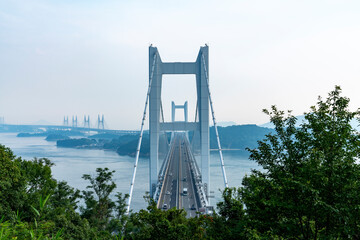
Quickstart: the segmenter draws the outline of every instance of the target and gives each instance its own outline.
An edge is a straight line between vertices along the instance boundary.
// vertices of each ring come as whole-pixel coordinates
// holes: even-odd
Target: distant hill
[[[56,134],[49,134],[46,138],[45,140],[49,141],[53,141],[64,140],[71,139],[68,136],[60,134],[58,134],[54,133]]]
[[[55,131],[57,130],[53,130],[51,131],[33,132],[21,132],[17,134],[17,137],[41,137],[43,136],[48,137],[46,136],[57,134],[55,135],[70,136],[84,136],[84,133],[79,131],[72,130],[72,131],[61,130]]]
[[[95,139],[81,138],[79,139],[70,139],[58,140],[57,142],[57,146],[59,147],[78,148],[88,148],[92,147],[96,148],[97,146],[97,142]]]
[[[139,135],[123,135],[113,139],[109,142],[104,144],[103,148],[108,150],[112,150],[117,152],[120,155],[124,155],[135,156],[137,146],[139,137]],[[150,148],[149,136],[148,132],[143,134],[142,145],[140,153],[141,158],[142,157],[147,157],[149,156]]]
[[[237,125],[237,123],[232,121],[221,121],[223,122],[218,122],[217,125],[219,127],[225,127]],[[213,126],[212,122],[210,125],[211,126]]]
[[[298,115],[300,116],[296,116],[297,120],[296,127],[300,127],[300,126],[305,120],[305,119],[304,115]],[[274,127],[273,123],[269,122],[265,123],[257,126],[260,126],[258,127],[270,128],[274,128]]]
[[[254,124],[252,125],[238,125],[226,127],[218,127],[218,130],[222,147],[224,149],[235,149],[239,150],[238,153],[247,153],[246,148],[257,148],[257,141],[264,139],[265,135],[269,133],[275,131],[272,129],[259,127]],[[104,144],[104,149],[115,150],[118,154],[123,155],[127,155],[134,156],[135,154],[138,141],[138,135],[125,135],[111,141],[111,142]],[[149,137],[148,133],[144,135],[141,150],[141,156],[146,157],[149,155],[150,148],[149,141]],[[214,127],[210,127],[210,149],[218,149]]]
[[[95,139],[108,139],[110,140],[118,138],[123,135],[125,134],[121,134],[105,133],[101,133],[99,134],[95,134],[90,136],[90,138]]]
[[[273,132],[273,129],[260,127],[254,124],[250,124],[248,125],[238,125],[226,127],[218,127],[218,129],[221,145],[223,149],[238,149],[243,152],[248,152],[244,149],[248,147],[251,148],[257,148],[257,141],[264,139],[266,134]],[[218,149],[216,138],[214,127],[210,127],[210,149]]]
[[[298,115],[300,116],[296,116],[297,120],[296,127],[300,127],[301,124],[306,121],[304,115]],[[350,122],[350,123],[352,127],[358,131],[360,131],[360,125],[358,120],[354,119]],[[258,127],[270,128],[274,128],[274,125],[270,122],[265,123],[257,126],[260,126]]]

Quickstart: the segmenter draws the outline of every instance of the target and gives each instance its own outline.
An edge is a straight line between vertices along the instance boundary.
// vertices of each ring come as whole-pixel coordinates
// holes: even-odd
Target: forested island
[[[139,137],[139,133],[126,134],[104,133],[94,134],[86,137],[83,132],[72,130],[65,130],[63,131],[60,130],[56,131],[51,131],[23,133],[19,133],[16,137],[44,137],[48,141],[56,141],[56,145],[60,147],[90,149],[98,149],[114,151],[121,155],[135,156],[137,146]],[[264,138],[266,134],[268,134],[274,131],[273,129],[260,127],[254,124],[250,124],[248,125],[236,125],[225,127],[218,127],[222,148],[226,150],[236,150],[237,153],[242,154],[248,154],[246,147],[252,148],[256,146],[258,141]],[[148,157],[150,149],[149,136],[148,131],[145,131],[143,137],[140,157]],[[210,127],[210,149],[218,149],[214,127]],[[170,135],[166,136],[170,139]]]
[[[45,131],[37,131],[36,132],[37,128],[34,133],[34,129],[30,129],[32,130],[28,132],[21,132],[17,134],[17,137],[47,137],[51,136],[50,139],[54,138],[56,135],[56,137],[62,139],[60,138],[72,137],[77,136],[75,137],[84,136],[84,133],[80,131],[74,130],[61,130],[53,131],[55,130]]]
[[[100,138],[96,139],[91,136],[87,138],[78,138],[58,140],[56,144],[59,147],[80,148],[83,149],[98,149],[114,151],[121,155],[135,156],[136,149],[138,142],[138,135],[122,135],[112,139],[106,138]],[[149,137],[146,133],[143,138],[141,151],[140,154],[141,157],[149,157]]]
[[[113,177],[115,172],[106,168],[98,168],[95,174],[84,174],[82,178],[89,182],[86,190],[80,191],[53,177],[51,170],[53,163],[47,158],[25,160],[15,156],[10,149],[0,144],[0,239],[7,239],[162,239],[360,239],[360,166],[358,160],[360,156],[360,135],[350,124],[351,120],[360,117],[360,111],[349,111],[349,99],[340,95],[341,91],[340,87],[336,87],[325,100],[320,99],[305,116],[306,121],[300,127],[296,127],[296,117],[279,110],[274,106],[268,110],[264,110],[275,127],[274,131],[268,134],[253,148],[248,148],[250,159],[257,162],[266,171],[256,170],[243,178],[242,186],[235,188],[226,188],[222,194],[222,200],[216,205],[216,211],[209,215],[200,214],[195,217],[187,218],[184,209],[158,210],[153,200],[146,196],[147,208],[127,215],[125,211],[127,195],[122,193],[113,194],[116,187]],[[111,198],[112,193],[116,198]]]
[[[65,139],[61,139],[57,141],[57,147],[64,147],[81,148],[90,149],[101,149],[115,151],[120,155],[124,155],[135,156],[139,135],[137,134],[125,135],[103,134],[97,134],[87,138]],[[223,149],[234,149],[241,154],[247,154],[246,147],[252,148],[256,146],[258,141],[264,138],[266,134],[272,133],[273,129],[259,127],[255,125],[233,125],[235,126],[222,127],[218,127],[221,143]],[[149,136],[148,132],[146,132],[143,137],[140,155],[142,157],[148,157],[150,149]],[[214,127],[210,127],[210,148],[214,149],[218,148],[215,134]]]

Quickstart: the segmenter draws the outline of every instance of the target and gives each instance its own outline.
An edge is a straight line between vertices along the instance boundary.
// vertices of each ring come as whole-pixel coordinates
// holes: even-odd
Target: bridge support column
[[[206,195],[209,196],[210,186],[210,153],[209,148],[210,144],[209,137],[209,99],[207,81],[205,73],[205,68],[208,69],[208,47],[201,47],[196,63],[197,63],[197,75],[196,73],[197,85],[198,107],[200,127],[200,143],[201,165],[202,182],[205,187]],[[206,67],[202,60],[202,55],[204,56]]]
[[[161,60],[159,54],[157,54],[157,48],[149,47],[149,74],[151,74],[152,65],[154,62],[154,57],[156,57],[154,72],[153,76],[149,102],[149,121],[150,143],[150,152],[149,175],[149,189],[150,197],[153,197],[156,187],[158,180],[158,173],[159,145],[160,123],[161,92],[162,79],[161,66]]]

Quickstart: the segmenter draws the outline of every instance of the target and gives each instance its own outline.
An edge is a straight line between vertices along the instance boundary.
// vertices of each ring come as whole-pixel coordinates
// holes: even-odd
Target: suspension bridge
[[[149,111],[150,156],[149,163],[149,194],[156,202],[158,207],[165,210],[175,207],[179,209],[185,209],[190,218],[199,212],[208,213],[212,208],[210,201],[210,149],[209,130],[210,112],[213,123],[217,140],[220,164],[222,171],[224,183],[224,187],[228,187],[220,139],[218,133],[209,83],[209,49],[207,45],[201,47],[195,62],[162,62],[158,49],[150,45],[149,50],[149,80],[148,87],[141,125],[129,195],[127,206],[127,214],[130,211],[141,147],[142,140],[147,113]],[[161,100],[162,78],[164,74],[193,74],[196,78],[196,88],[197,96],[195,118],[193,122],[188,122],[188,103],[177,105],[172,101],[172,122],[164,122],[164,113]],[[184,110],[184,121],[175,121],[175,111],[179,108]]]

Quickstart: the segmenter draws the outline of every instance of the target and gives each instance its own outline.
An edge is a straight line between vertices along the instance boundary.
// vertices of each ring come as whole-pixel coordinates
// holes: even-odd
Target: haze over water
[[[116,171],[114,175],[114,180],[117,185],[116,192],[128,193],[133,170],[134,158],[127,156],[121,156],[112,151],[82,149],[64,148],[56,148],[56,142],[49,142],[40,137],[18,138],[16,133],[0,133],[0,143],[12,149],[14,154],[28,160],[35,158],[48,158],[56,165],[52,168],[53,176],[58,180],[66,180],[70,186],[84,191],[89,183],[81,178],[83,174],[95,174],[96,168],[108,168]],[[237,155],[235,150],[230,152],[224,152],[224,157],[227,175],[230,187],[240,187],[243,176],[250,173],[251,169],[260,167],[253,161],[248,160],[246,156]],[[147,206],[143,198],[148,188],[148,179],[149,175],[148,164],[148,159],[140,157],[139,161],[132,204],[132,209],[137,211]],[[217,152],[212,152],[210,165],[211,175],[211,191],[214,191],[215,200],[211,200],[212,206],[221,199],[221,194],[219,190],[224,188],[223,179],[219,162],[219,157]]]

